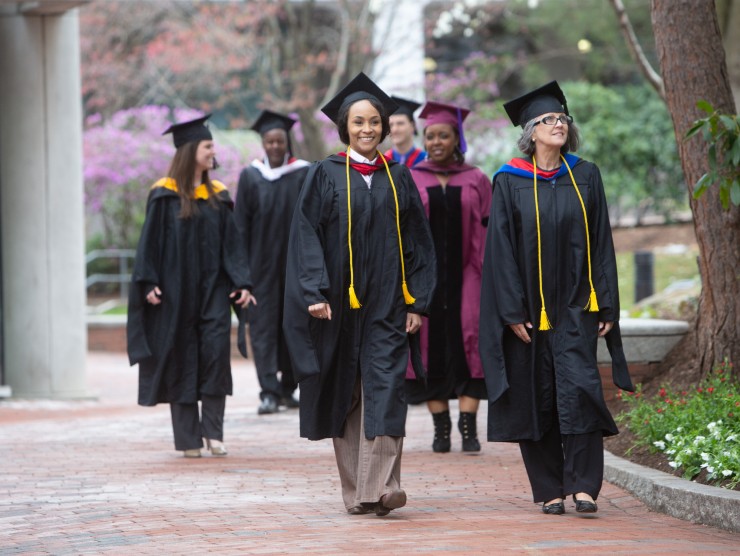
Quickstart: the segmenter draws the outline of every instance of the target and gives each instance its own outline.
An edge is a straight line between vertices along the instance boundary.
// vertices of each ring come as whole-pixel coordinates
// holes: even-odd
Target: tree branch
[[[351,28],[349,14],[349,8],[346,1],[340,1],[339,6],[339,12],[341,21],[340,26],[341,35],[340,36],[339,47],[337,51],[337,61],[336,66],[332,74],[329,85],[325,94],[324,98],[319,106],[323,106],[334,97],[339,89],[339,84],[345,73],[347,66],[350,42],[350,35]]]
[[[640,70],[649,83],[650,83],[664,101],[666,100],[664,84],[662,79],[658,73],[652,68],[643,51],[635,34],[632,26],[623,4],[621,0],[609,0],[616,14],[623,34],[628,47]]]

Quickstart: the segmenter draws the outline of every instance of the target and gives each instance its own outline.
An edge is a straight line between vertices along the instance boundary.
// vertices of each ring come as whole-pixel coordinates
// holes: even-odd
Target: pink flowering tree
[[[131,248],[136,246],[144,217],[146,201],[151,185],[166,174],[174,152],[171,135],[162,136],[162,132],[174,121],[185,121],[199,116],[201,112],[185,109],[171,109],[164,106],[146,106],[118,111],[105,120],[98,114],[87,118],[83,137],[85,200],[89,239],[96,238],[92,242],[102,247]],[[214,130],[218,160],[221,167],[212,173],[212,177],[225,183],[233,194],[240,169],[259,148],[259,141],[254,134],[241,134],[238,139],[218,140],[225,133]]]

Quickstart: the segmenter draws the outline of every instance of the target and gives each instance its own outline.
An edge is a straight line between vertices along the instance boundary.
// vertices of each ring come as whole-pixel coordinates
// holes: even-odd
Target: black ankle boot
[[[458,424],[458,428],[461,433],[463,438],[462,447],[463,452],[477,452],[481,450],[481,447],[477,437],[476,413],[468,412],[460,412]]]
[[[434,421],[435,433],[432,447],[434,452],[442,453],[443,452],[449,452],[451,448],[451,444],[450,435],[452,426],[449,411],[445,411],[436,413],[432,413],[433,421]]]

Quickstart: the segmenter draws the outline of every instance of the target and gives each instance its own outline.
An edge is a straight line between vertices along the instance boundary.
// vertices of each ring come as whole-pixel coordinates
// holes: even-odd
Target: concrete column
[[[79,28],[77,10],[60,15],[0,15],[0,188],[0,220],[2,239],[4,358],[5,378],[15,397],[77,398],[87,396],[85,364],[86,353],[84,230]]]

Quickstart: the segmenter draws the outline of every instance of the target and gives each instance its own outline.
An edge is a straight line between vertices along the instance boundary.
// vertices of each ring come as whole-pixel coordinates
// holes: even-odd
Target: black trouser
[[[595,501],[600,491],[603,479],[604,458],[603,451],[603,435],[601,430],[585,434],[561,435],[556,414],[551,429],[538,441],[520,441],[520,448],[532,490],[534,502],[546,502],[558,498],[564,498],[568,495],[583,492],[588,493]]]
[[[175,445],[175,450],[185,450],[203,448],[202,438],[223,441],[223,427],[226,396],[216,396],[202,395],[201,404],[202,418],[200,417],[198,403],[181,404],[177,403],[170,403]]]
[[[272,396],[278,404],[282,398],[290,398],[296,389],[297,385],[294,379],[292,371],[281,371],[278,379],[278,371],[274,370],[267,372],[258,367],[257,372],[258,380],[261,388],[260,399],[264,399],[267,396]]]

